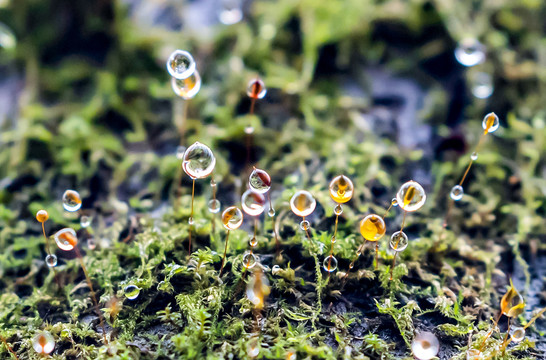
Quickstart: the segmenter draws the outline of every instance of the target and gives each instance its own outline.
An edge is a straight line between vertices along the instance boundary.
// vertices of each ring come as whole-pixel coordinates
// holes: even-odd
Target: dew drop
[[[48,254],[45,259],[45,261],[48,267],[55,267],[57,264],[57,256],[53,254]]]
[[[80,223],[81,227],[86,228],[90,226],[92,222],[92,216],[82,215],[80,219]]]
[[[254,267],[255,266],[257,262],[256,257],[253,253],[249,252],[246,252],[243,256],[243,265],[246,269],[250,269]]]
[[[194,220],[193,217],[189,217],[188,219],[188,223],[189,225],[193,225],[194,224]]]
[[[525,329],[522,327],[514,327],[510,329],[510,336],[512,341],[516,343],[518,343],[522,341],[525,337]]]
[[[497,130],[499,126],[499,119],[497,115],[493,112],[491,112],[484,116],[484,118],[482,122],[482,126],[483,128],[486,133],[491,133]]]
[[[184,156],[185,150],[186,152],[186,147],[184,146],[178,146],[176,150],[176,155],[177,159],[182,160]]]
[[[257,341],[253,341],[248,345],[247,350],[247,355],[251,358],[256,358],[259,354],[260,350],[258,346]]]
[[[66,211],[73,212],[77,211],[81,208],[82,204],[82,201],[80,195],[77,191],[73,190],[66,190],[63,194],[62,198],[62,202],[63,206]]]
[[[475,38],[465,38],[459,42],[459,44],[455,50],[455,56],[458,62],[462,65],[469,67],[477,65],[485,61],[485,46]]]
[[[201,179],[209,176],[213,172],[216,163],[216,159],[211,149],[207,146],[199,142],[195,142],[185,151],[183,159],[182,167],[185,173],[193,179]]]
[[[219,8],[217,13],[218,19],[222,24],[227,25],[232,25],[237,23],[241,21],[243,17],[242,4],[242,0],[220,0]]]
[[[252,237],[249,241],[249,245],[252,247],[256,247],[258,245],[258,241],[256,237]]]
[[[55,346],[55,342],[53,336],[47,331],[42,331],[35,335],[32,342],[33,347],[35,351],[39,354],[45,355],[49,354],[54,350]]]
[[[274,217],[276,213],[274,208],[271,207],[268,212],[268,216],[270,217]]]
[[[464,190],[462,186],[458,185],[456,185],[451,189],[450,196],[452,200],[457,201],[461,200],[464,194]]]
[[[249,177],[249,187],[253,190],[260,193],[266,193],[270,189],[271,185],[271,179],[268,173],[261,169],[254,168],[252,172]]]
[[[272,268],[272,273],[273,275],[277,275],[281,270],[280,266],[278,265],[274,265]]]
[[[213,199],[208,202],[208,208],[209,212],[213,213],[217,213],[220,211],[221,205],[220,201],[216,199]]]
[[[168,72],[173,78],[178,79],[185,79],[189,77],[194,73],[196,69],[196,65],[192,55],[188,52],[183,50],[175,50],[170,56],[166,64]]]
[[[72,250],[76,246],[78,241],[76,233],[74,229],[70,228],[63,228],[55,233],[54,238],[57,245],[61,250],[68,251]]]
[[[402,231],[398,231],[394,233],[393,233],[390,240],[389,244],[392,250],[397,251],[395,252],[400,252],[406,249],[408,245],[408,238],[406,234]]]
[[[266,202],[266,199],[263,193],[257,192],[251,189],[247,189],[243,194],[241,200],[242,208],[245,213],[251,216],[258,216],[262,214],[264,210]]]
[[[416,336],[412,342],[411,347],[414,357],[420,360],[428,360],[434,358],[438,354],[440,345],[438,339],[433,333],[429,332],[421,332]]]
[[[470,78],[471,88],[471,92],[476,98],[483,99],[489,98],[492,94],[494,89],[491,77],[489,74],[483,72],[479,72],[475,74]]]
[[[140,292],[141,289],[135,285],[129,285],[124,288],[124,294],[128,300],[134,300],[139,296]]]
[[[254,133],[254,129],[255,131],[254,127],[253,127],[249,125],[250,126],[246,126],[244,130],[245,133],[250,135],[250,134]]]
[[[338,216],[342,214],[343,210],[342,206],[340,205],[342,204],[337,204],[334,208],[334,214]]]
[[[43,210],[39,210],[36,214],[36,218],[38,222],[43,223],[47,221],[49,217],[48,213],[47,211],[42,209]]]
[[[15,49],[16,45],[17,42],[14,34],[12,30],[4,24],[0,22],[0,47],[1,47],[7,50],[11,50]]]
[[[470,160],[476,161],[478,158],[478,154],[477,152],[473,152],[470,157],[472,159]]]
[[[96,242],[94,238],[88,238],[87,241],[87,245],[88,249],[93,250],[96,248]]]
[[[252,80],[248,83],[247,91],[247,95],[251,98],[256,99],[261,99],[266,95],[267,91],[267,90],[264,83],[261,79],[257,78]]]
[[[291,209],[296,216],[305,217],[309,215],[315,210],[316,206],[316,201],[313,196],[310,192],[303,190],[298,191],[291,197],[290,204]]]
[[[241,210],[235,206],[231,206],[226,208],[222,214],[222,222],[224,226],[227,230],[233,230],[238,229],[241,225],[243,221],[243,214]]]
[[[337,260],[333,255],[330,255],[326,257],[323,262],[323,269],[328,272],[332,272],[336,270],[338,265],[338,261]]]
[[[301,221],[300,225],[300,229],[304,231],[306,231],[310,228],[310,224],[309,221],[305,220]]]
[[[401,186],[396,196],[397,202],[401,208],[405,211],[411,212],[419,210],[424,204],[426,200],[426,195],[425,191],[422,186],[418,183],[414,181],[408,181]]]
[[[178,96],[185,100],[189,100],[193,98],[197,95],[200,90],[202,82],[199,72],[196,69],[188,78],[182,79],[177,79],[173,77],[171,80],[171,86],[174,93]]]
[[[391,203],[393,207],[397,207],[398,206],[398,202],[396,198],[392,198]]]

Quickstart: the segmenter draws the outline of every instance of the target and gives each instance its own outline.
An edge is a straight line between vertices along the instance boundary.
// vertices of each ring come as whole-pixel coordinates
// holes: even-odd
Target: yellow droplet
[[[354,187],[352,181],[347,177],[343,175],[339,175],[332,180],[329,185],[329,189],[330,195],[333,200],[338,203],[345,203],[349,201],[352,197],[354,192]]]
[[[377,241],[385,235],[386,231],[386,226],[383,218],[376,214],[370,214],[363,219],[360,223],[360,230],[361,234],[366,240],[371,241]]]

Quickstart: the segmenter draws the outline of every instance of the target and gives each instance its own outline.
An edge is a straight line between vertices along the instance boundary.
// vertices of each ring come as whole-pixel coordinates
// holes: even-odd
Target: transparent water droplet
[[[406,211],[411,212],[419,210],[424,204],[426,200],[426,195],[425,191],[422,186],[418,183],[412,180],[405,183],[401,186],[396,196],[397,202],[402,209]]]
[[[257,99],[261,99],[266,95],[267,91],[267,90],[264,83],[261,79],[257,78],[256,79],[252,79],[248,84],[247,91],[247,95],[251,98]]]
[[[292,197],[290,201],[290,205],[292,212],[296,215],[301,217],[305,217],[311,214],[315,210],[316,206],[316,200],[310,192],[304,190],[300,190],[295,193]]]
[[[176,150],[176,155],[177,159],[182,160],[184,156],[185,150],[186,152],[186,147],[184,146],[178,146]]]
[[[256,358],[259,354],[260,350],[258,345],[258,341],[256,340],[250,342],[247,348],[247,355],[251,358]]]
[[[250,269],[254,267],[256,265],[257,261],[256,257],[253,253],[249,252],[246,252],[243,256],[243,266],[248,269]]]
[[[66,211],[73,212],[77,211],[80,209],[82,205],[82,201],[80,195],[77,191],[73,190],[67,190],[63,193],[62,200],[63,207]]]
[[[72,250],[77,244],[78,240],[77,235],[74,229],[70,228],[64,228],[55,233],[54,238],[57,245],[61,250],[68,251]]]
[[[173,78],[178,79],[185,79],[191,76],[195,72],[196,68],[196,64],[194,60],[192,55],[188,52],[183,50],[175,50],[169,57],[166,64],[168,72]]]
[[[217,13],[218,19],[222,24],[227,25],[232,25],[237,23],[241,21],[243,17],[242,0],[220,0]]]
[[[36,334],[33,339],[32,342],[33,349],[39,354],[45,355],[49,354],[54,350],[55,346],[55,342],[53,336],[47,331],[43,331]]]
[[[210,185],[213,189],[214,188],[217,186],[217,183],[212,179],[211,178]]]
[[[479,72],[471,76],[470,80],[471,88],[472,93],[476,98],[483,99],[489,98],[492,94],[494,89],[492,79],[490,75],[483,72]]]
[[[268,212],[268,216],[270,217],[274,217],[276,213],[274,208],[271,207]]]
[[[273,275],[277,275],[281,270],[280,266],[278,265],[274,265],[272,268],[272,273]]]
[[[337,204],[334,208],[334,214],[338,216],[342,214],[343,210],[342,206],[340,205],[342,204]]]
[[[487,133],[491,133],[497,130],[500,124],[498,116],[493,112],[492,112],[485,115],[483,120],[482,122],[482,126],[485,132]]]
[[[396,198],[392,198],[391,203],[393,207],[397,207],[398,206],[398,202]]]
[[[243,194],[241,199],[242,207],[243,211],[247,214],[251,216],[258,216],[263,213],[266,203],[266,199],[263,193],[257,192],[251,189],[247,189]]]
[[[194,219],[193,217],[189,217],[188,219],[188,223],[189,225],[193,225],[194,223]]]
[[[461,200],[464,194],[464,190],[462,186],[458,185],[456,185],[451,189],[450,196],[452,200],[457,201]]]
[[[455,50],[455,56],[458,62],[463,65],[469,67],[477,65],[485,61],[485,46],[475,38],[466,38],[461,40],[459,44]]]
[[[210,176],[214,169],[216,163],[216,159],[211,149],[207,146],[199,142],[195,142],[185,151],[182,165],[184,172],[193,179],[201,179]]]
[[[82,215],[80,218],[80,223],[81,227],[86,228],[90,226],[92,222],[92,216]]]
[[[428,360],[434,358],[438,354],[439,350],[440,344],[437,338],[433,333],[429,332],[420,332],[414,339],[411,344],[412,353],[416,359],[421,360]]]
[[[48,267],[55,267],[57,264],[58,260],[56,255],[54,254],[48,254],[45,259],[45,261]]]
[[[525,329],[522,327],[512,327],[510,330],[510,336],[512,341],[516,343],[518,343],[522,341],[525,337]]]
[[[478,158],[478,154],[477,152],[473,152],[470,157],[472,159],[470,160],[476,161]]]
[[[249,177],[249,187],[253,190],[260,193],[266,193],[270,189],[271,185],[271,179],[268,173],[261,169],[254,168],[252,172]]]
[[[249,241],[249,245],[252,247],[256,247],[258,244],[258,240],[257,238],[253,236]]]
[[[246,126],[244,130],[244,131],[246,134],[250,134],[254,133],[254,129],[255,131],[254,127],[249,125],[250,126]]]
[[[94,238],[88,238],[87,241],[87,246],[89,250],[94,250],[96,247],[96,242]]]
[[[323,269],[328,272],[332,272],[336,270],[338,265],[338,261],[337,260],[333,255],[330,255],[326,257],[323,262]]]
[[[138,286],[134,285],[129,285],[124,288],[124,294],[128,300],[135,300],[139,295],[141,290]]]
[[[189,78],[181,79],[171,78],[171,86],[174,93],[178,96],[185,100],[189,100],[195,97],[199,93],[202,83],[201,78],[199,73],[196,69],[193,74],[188,77]]]
[[[400,252],[406,249],[408,245],[408,238],[406,234],[402,231],[398,231],[394,233],[393,233],[390,240],[389,244],[392,250],[397,251],[395,252]]]
[[[217,213],[220,211],[221,205],[220,201],[216,199],[213,199],[208,202],[208,208],[209,212],[213,213]]]
[[[306,231],[310,228],[310,224],[309,221],[305,220],[304,220],[300,222],[300,229],[304,231]]]
[[[226,208],[222,214],[222,222],[224,226],[227,230],[233,230],[238,229],[241,225],[243,221],[243,214],[241,210],[235,206],[231,206]]]

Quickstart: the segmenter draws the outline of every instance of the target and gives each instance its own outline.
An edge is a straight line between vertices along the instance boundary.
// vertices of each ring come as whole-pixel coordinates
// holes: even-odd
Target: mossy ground
[[[183,5],[112,1],[51,1],[17,0],[0,8],[0,18],[15,32],[17,47],[1,51],[3,108],[0,114],[0,333],[21,359],[37,359],[30,342],[39,329],[49,330],[57,340],[53,359],[203,359],[245,358],[255,326],[251,305],[244,293],[248,273],[242,272],[241,257],[246,248],[252,221],[231,234],[225,277],[218,278],[225,233],[216,217],[214,232],[207,206],[211,191],[208,180],[197,182],[194,253],[188,258],[188,224],[191,184],[175,155],[177,146],[198,140],[211,146],[218,159],[215,176],[222,207],[238,203],[245,186],[246,125],[254,125],[250,162],[268,170],[273,179],[272,197],[276,210],[282,252],[276,257],[271,218],[264,216],[257,253],[273,288],[260,319],[260,358],[284,358],[291,350],[303,359],[411,358],[409,346],[415,331],[432,330],[441,341],[440,359],[463,359],[469,336],[479,345],[497,313],[510,276],[526,300],[526,311],[516,320],[524,325],[539,308],[545,307],[546,245],[545,115],[543,15],[546,8],[540,1],[511,2],[329,1],[293,0],[250,3],[245,21],[232,26],[205,26],[214,15],[201,11],[199,1]],[[367,246],[344,285],[341,279],[361,242],[357,222],[369,212],[382,214],[401,183],[411,179],[421,182],[429,193],[425,207],[405,219],[410,245],[398,258],[394,282],[387,279],[392,256],[387,250],[387,239],[381,241],[379,270],[373,271],[373,246]],[[44,238],[33,214],[43,208],[49,210],[48,235],[67,225],[78,230],[81,250],[105,314],[110,345],[105,347],[83,274],[74,253],[57,251],[59,288],[45,261]],[[179,127],[184,104],[174,98],[163,62],[175,47],[193,52],[204,82],[199,95],[188,104],[187,121]],[[487,59],[480,69],[493,75],[494,93],[488,100],[475,100],[470,93],[472,71],[457,64],[452,54],[457,42],[470,31],[487,45]],[[353,179],[356,196],[343,210],[335,250],[340,269],[329,278],[320,268],[333,232],[333,205],[327,191],[328,180],[342,172]],[[491,110],[501,118],[501,129],[487,138],[465,184],[465,197],[454,207],[447,230],[442,229],[450,187],[457,182],[482,131],[480,118]],[[317,196],[318,208],[311,217],[313,245],[309,246],[287,204],[294,191],[303,187]],[[498,358],[546,358],[545,321],[539,319],[527,332],[527,338]],[[59,198],[66,188],[76,188],[83,196],[83,211],[94,216],[92,227],[81,230],[77,217],[64,214]],[[246,82],[259,73],[268,87],[267,97],[256,105],[257,116],[246,115],[250,104],[245,94]],[[400,227],[402,213],[395,207],[386,218],[387,236]],[[122,290],[130,283],[143,289],[136,300],[126,300]],[[486,346],[491,352],[502,338],[497,332]],[[0,357],[10,358],[7,349],[0,345]],[[92,250],[86,245],[89,237],[98,245]],[[181,196],[176,196],[177,182],[181,177]],[[506,317],[499,322],[501,331],[506,330]]]

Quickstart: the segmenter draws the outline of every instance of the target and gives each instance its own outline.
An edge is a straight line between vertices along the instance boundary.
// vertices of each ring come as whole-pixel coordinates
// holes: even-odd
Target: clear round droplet
[[[278,265],[274,265],[272,268],[272,273],[273,275],[277,275],[281,270],[280,266]]]
[[[269,175],[266,171],[260,169],[254,168],[252,172],[249,177],[249,187],[253,190],[260,193],[266,193],[270,189],[271,185],[271,179]]]
[[[267,90],[264,83],[261,79],[257,78],[252,80],[248,83],[247,91],[247,95],[251,98],[258,99],[262,99],[266,94]]]
[[[186,152],[186,147],[184,146],[178,146],[176,150],[176,155],[177,159],[182,160],[184,156],[185,150]]]
[[[466,360],[482,360],[482,353],[477,349],[470,349],[466,351]]]
[[[326,257],[323,262],[323,269],[328,272],[332,272],[336,270],[338,265],[338,261],[337,260],[333,255],[330,255]]]
[[[257,261],[256,257],[254,254],[250,252],[246,252],[243,256],[243,265],[246,269],[250,269],[254,267],[256,265]]]
[[[270,217],[274,217],[276,213],[274,208],[271,207],[268,212],[268,216]]]
[[[428,360],[434,358],[438,354],[440,345],[438,339],[433,333],[429,332],[421,332],[416,336],[412,342],[411,347],[414,357],[420,360]]]
[[[455,50],[455,56],[457,60],[461,65],[469,67],[477,65],[485,61],[485,46],[475,38],[465,38],[459,42],[459,44]]]
[[[192,55],[188,52],[183,50],[175,50],[169,57],[166,64],[168,72],[173,78],[178,79],[185,79],[191,76],[195,72],[196,68],[196,64],[194,60]]]
[[[402,209],[406,211],[411,212],[419,210],[424,204],[426,200],[426,194],[422,186],[418,183],[412,180],[405,183],[401,186],[396,196],[397,202]]]
[[[96,247],[96,240],[93,238],[88,238],[87,241],[87,246],[89,250],[94,250]]]
[[[67,190],[63,193],[62,200],[63,207],[66,211],[73,212],[77,211],[80,209],[82,205],[82,201],[80,195],[77,191],[73,190]]]
[[[510,336],[512,341],[516,343],[518,343],[522,341],[525,337],[525,329],[522,327],[512,327],[510,330]]]
[[[482,72],[477,73],[472,75],[470,79],[471,89],[472,94],[477,98],[484,99],[488,98],[492,95],[494,88],[492,79],[490,75],[486,73]]]
[[[332,180],[329,185],[329,192],[331,197],[335,202],[339,204],[348,202],[352,198],[354,191],[354,187],[352,182],[349,178],[344,175],[339,175]]]
[[[301,217],[305,217],[311,214],[315,210],[316,206],[316,201],[313,196],[310,192],[304,190],[300,190],[295,193],[292,197],[290,201],[290,207],[294,214]]]
[[[53,336],[47,331],[42,331],[35,335],[32,341],[32,345],[34,350],[39,354],[44,355],[50,354],[54,350],[55,346],[55,342]]]
[[[216,199],[213,199],[208,202],[208,208],[209,212],[213,213],[217,213],[220,211],[221,205],[220,201]]]
[[[234,206],[226,208],[222,214],[222,222],[224,226],[227,230],[233,230],[238,229],[241,225],[243,221],[243,214],[241,210]]]
[[[382,217],[376,214],[371,214],[362,219],[360,223],[360,230],[361,234],[366,240],[371,241],[377,241],[383,237],[386,232],[386,226],[384,221]]]
[[[342,214],[343,210],[342,206],[340,205],[342,204],[338,204],[334,207],[334,211],[335,215],[339,215],[338,216]]]
[[[256,358],[259,354],[260,350],[257,341],[253,341],[248,345],[247,350],[247,354],[249,358]]]
[[[242,0],[220,0],[220,2],[217,13],[218,19],[222,24],[227,25],[232,25],[237,23],[241,21],[243,17],[242,4]]]
[[[249,245],[252,247],[256,247],[258,244],[258,240],[257,238],[253,236],[249,241]]]
[[[246,134],[250,134],[254,133],[254,129],[255,131],[254,127],[249,125],[250,126],[246,126],[244,130],[244,131]]]
[[[193,225],[194,223],[194,219],[193,217],[189,217],[188,219],[188,223],[189,225]]]
[[[258,216],[262,214],[264,210],[266,202],[266,199],[263,193],[258,192],[248,189],[243,194],[241,199],[242,207],[243,211],[247,214],[251,216]]]
[[[48,267],[55,267],[57,264],[57,256],[53,254],[48,254],[45,259],[45,261]]]
[[[74,229],[70,228],[63,228],[55,233],[54,238],[57,245],[61,250],[68,251],[72,250],[76,246],[78,241],[76,233]]]
[[[309,221],[305,220],[304,220],[300,222],[300,229],[304,231],[306,231],[310,228],[310,224]]]
[[[209,147],[199,142],[195,142],[185,151],[182,165],[184,172],[193,179],[201,179],[210,176],[214,169],[216,162],[215,156]]]
[[[458,185],[456,185],[451,189],[450,196],[452,200],[457,201],[461,200],[464,194],[464,190],[462,186]]]
[[[90,226],[93,218],[91,216],[83,215],[80,218],[80,223],[81,227],[86,228]]]
[[[181,79],[171,78],[171,86],[174,93],[178,96],[185,100],[189,100],[193,98],[197,95],[200,90],[202,82],[199,72],[196,69],[193,74],[188,77],[189,78]]]
[[[211,178],[210,185],[213,189],[214,188],[217,186],[217,183],[212,179]]]
[[[484,116],[484,118],[482,122],[482,126],[485,132],[487,133],[491,133],[497,130],[500,124],[498,116],[493,112],[491,112]]]
[[[124,294],[128,300],[135,300],[139,295],[141,290],[138,286],[134,285],[129,285],[124,288]]]
[[[393,233],[390,240],[389,244],[392,250],[397,251],[395,252],[400,252],[406,249],[408,245],[408,238],[406,234],[402,231],[398,231],[394,233]]]
[[[396,198],[392,198],[391,203],[393,207],[397,207],[398,206],[398,202]]]
[[[478,158],[478,154],[477,152],[473,152],[470,157],[472,159],[470,160],[476,161]]]

